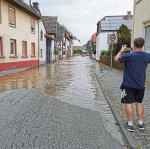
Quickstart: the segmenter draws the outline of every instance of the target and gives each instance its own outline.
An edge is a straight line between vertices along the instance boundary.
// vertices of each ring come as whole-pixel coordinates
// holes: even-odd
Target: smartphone
[[[134,50],[130,47],[128,47],[126,51],[131,52]]]

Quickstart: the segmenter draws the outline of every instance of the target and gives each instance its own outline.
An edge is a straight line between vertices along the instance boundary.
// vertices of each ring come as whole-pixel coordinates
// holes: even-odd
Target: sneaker
[[[145,128],[144,124],[140,125],[139,123],[138,127],[139,125],[139,130],[145,130]]]
[[[127,122],[125,126],[128,131],[133,132],[134,132],[134,130],[133,126],[129,126]]]

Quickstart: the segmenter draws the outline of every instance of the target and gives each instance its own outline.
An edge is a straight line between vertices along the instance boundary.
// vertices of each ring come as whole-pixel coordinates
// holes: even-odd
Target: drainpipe
[[[54,47],[55,59],[56,62],[56,56],[57,44],[57,29],[58,31],[57,25],[57,21],[56,24],[56,34],[54,44],[55,49]]]
[[[41,27],[39,25],[41,20],[38,20],[38,67],[40,64],[39,59],[39,55],[40,45],[40,41],[39,34],[40,36],[40,31],[39,27]]]

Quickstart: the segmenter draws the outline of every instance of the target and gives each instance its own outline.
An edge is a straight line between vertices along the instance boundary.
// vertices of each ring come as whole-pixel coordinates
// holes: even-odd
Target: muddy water
[[[93,80],[95,80],[95,77],[91,74],[91,70],[92,62],[89,58],[89,57],[84,58],[82,57],[76,57],[74,58],[66,61],[62,61],[59,63],[50,64],[36,68],[30,69],[23,72],[2,77],[0,77],[0,92],[1,92],[14,89],[25,88],[37,88],[44,92],[45,93],[51,96],[57,95],[64,91],[66,87],[67,89],[69,85],[70,84],[71,84],[73,88],[72,87],[70,91],[68,88],[68,93],[81,95],[85,94],[90,95],[92,96],[91,91],[95,93],[94,89]]]

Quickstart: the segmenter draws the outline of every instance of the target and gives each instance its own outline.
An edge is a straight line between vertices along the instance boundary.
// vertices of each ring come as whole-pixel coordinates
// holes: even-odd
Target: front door
[[[145,51],[150,53],[150,25],[148,26],[146,26],[145,29]],[[150,82],[150,64],[147,69],[147,81]]]
[[[46,42],[46,63],[50,63],[51,62],[50,57],[51,51],[50,53],[51,49],[51,42],[52,41],[48,40]]]

